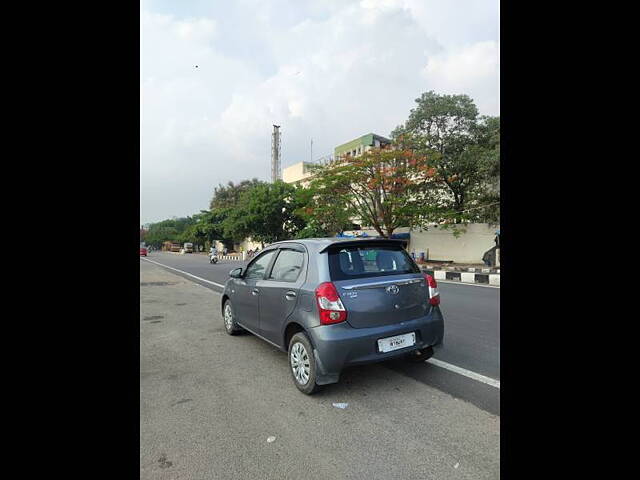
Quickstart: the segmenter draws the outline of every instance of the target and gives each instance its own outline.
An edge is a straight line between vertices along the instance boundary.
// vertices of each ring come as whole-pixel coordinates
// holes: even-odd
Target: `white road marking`
[[[494,387],[500,389],[500,381],[454,365],[442,361],[434,358],[429,358],[426,362],[454,372],[467,377]],[[194,278],[201,281],[223,288],[224,288],[224,285],[196,276],[192,274],[146,258],[141,258],[141,259],[170,269]],[[445,282],[448,283],[458,283],[456,282]],[[496,289],[500,287],[492,287]],[[476,286],[483,286],[481,285],[473,285]]]
[[[162,266],[189,276],[201,281],[217,286],[224,289],[224,285],[214,282],[208,280],[194,275],[190,273],[169,266],[146,258],[140,258],[143,260]]]
[[[434,358],[429,358],[426,362],[454,372],[467,377],[494,387],[500,389],[500,381],[477,373],[442,361]]]

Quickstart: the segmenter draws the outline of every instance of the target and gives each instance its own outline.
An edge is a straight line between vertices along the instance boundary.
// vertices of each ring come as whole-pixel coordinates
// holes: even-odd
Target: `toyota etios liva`
[[[435,280],[422,272],[403,248],[401,241],[385,239],[350,239],[328,238],[298,240],[275,243],[266,248],[244,268],[237,268],[231,271],[222,296],[222,311],[226,332],[233,335],[246,330],[288,353],[290,370],[296,387],[304,393],[311,394],[321,385],[337,382],[343,367],[386,360],[403,355],[410,361],[424,361],[433,355],[433,348],[442,344],[444,331],[443,317],[439,307],[440,299]]]

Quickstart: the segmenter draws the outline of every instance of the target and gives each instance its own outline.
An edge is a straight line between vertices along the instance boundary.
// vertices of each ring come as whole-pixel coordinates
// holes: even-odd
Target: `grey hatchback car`
[[[443,344],[444,324],[436,281],[429,275],[423,274],[398,240],[371,239],[319,238],[273,243],[266,248],[245,267],[233,269],[223,291],[221,304],[225,329],[230,336],[246,330],[288,353],[290,370],[295,386],[304,393],[311,394],[321,385],[338,382],[343,367],[382,361],[402,356],[411,361],[423,361],[433,355],[433,348]]]

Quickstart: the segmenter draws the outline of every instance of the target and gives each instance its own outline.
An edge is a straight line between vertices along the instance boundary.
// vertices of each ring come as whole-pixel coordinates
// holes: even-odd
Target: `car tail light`
[[[435,306],[440,304],[440,297],[439,292],[437,288],[437,283],[434,277],[428,274],[424,274],[425,281],[429,289],[429,297],[430,295],[429,302],[430,304]]]
[[[347,313],[335,287],[333,283],[329,282],[324,282],[318,286],[315,292],[316,296],[320,319],[320,323],[324,325],[338,323],[345,321],[347,317]]]

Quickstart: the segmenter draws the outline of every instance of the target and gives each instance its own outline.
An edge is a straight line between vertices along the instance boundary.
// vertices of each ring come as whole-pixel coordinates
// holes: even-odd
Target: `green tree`
[[[192,217],[183,217],[179,218],[173,218],[150,224],[147,232],[145,236],[145,240],[148,244],[158,248],[166,241],[177,242],[182,242],[182,235],[190,226],[196,223],[196,219]]]
[[[193,226],[193,236],[198,239],[198,243],[203,245],[212,243],[217,240],[223,240],[223,235],[222,222],[225,217],[222,217],[217,210],[215,211],[202,210],[199,214],[194,215],[196,222]]]
[[[249,180],[244,180],[237,184],[234,184],[234,182],[230,181],[225,185],[219,184],[219,186],[215,187],[213,196],[210,205],[210,211],[231,208],[235,207],[238,203],[241,195],[246,191],[258,185],[264,184],[266,183],[255,178]]]
[[[210,214],[202,219],[203,226],[201,228],[206,232],[209,242],[216,240],[222,241],[226,246],[231,246],[235,243],[241,242],[246,236],[242,234],[242,230],[240,229],[234,213],[238,210],[240,203],[240,197],[247,191],[259,185],[264,185],[265,183],[255,178],[250,180],[244,180],[237,184],[231,181],[224,185],[221,184],[214,189],[214,193],[210,203]]]
[[[145,238],[146,243],[155,247],[155,248],[159,248],[163,242],[168,241],[176,241],[178,234],[176,228],[172,226],[162,225],[163,222],[160,222],[156,224],[151,224]]]
[[[196,248],[200,245],[204,247],[205,244],[208,239],[206,232],[201,228],[202,224],[198,222],[188,225],[182,233],[178,235],[178,242],[182,244],[188,242],[193,243]]]
[[[330,197],[322,194],[318,189],[301,187],[296,190],[297,205],[299,205],[294,214],[303,219],[306,224],[297,234],[295,238],[331,237],[344,230],[351,229],[353,225],[350,218],[347,208]]]
[[[424,200],[433,220],[453,218],[456,223],[464,221],[477,221],[500,213],[493,204],[499,202],[499,165],[500,121],[499,117],[480,116],[472,99],[466,95],[440,95],[429,90],[416,100],[417,106],[411,110],[407,121],[392,132],[392,137],[401,144],[428,157],[436,172],[436,185],[429,181],[429,188],[424,189],[425,195]]]
[[[248,189],[240,195],[236,206],[223,222],[225,235],[237,241],[249,237],[257,241],[268,243],[294,238],[299,231],[305,226],[305,221],[294,212],[300,207],[295,187],[280,181],[272,183],[260,183]]]
[[[481,117],[482,122],[479,126],[478,139],[480,165],[479,165],[482,175],[482,179],[479,183],[477,198],[477,202],[481,207],[472,210],[467,213],[473,221],[499,223],[500,219],[500,117]]]

